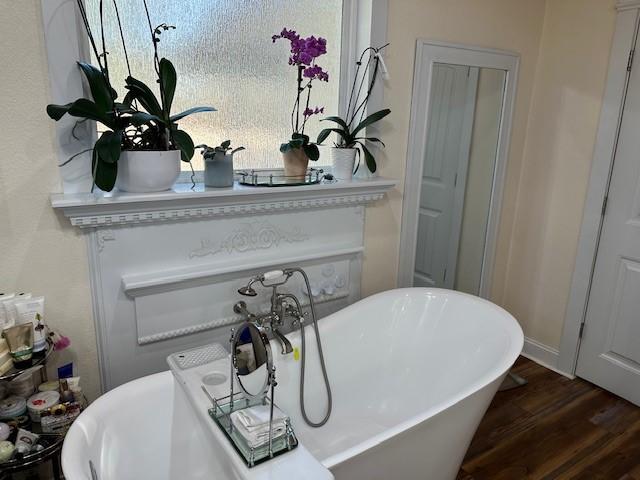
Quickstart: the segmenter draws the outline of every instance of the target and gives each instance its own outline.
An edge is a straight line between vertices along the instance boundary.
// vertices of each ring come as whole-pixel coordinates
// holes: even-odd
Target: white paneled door
[[[606,208],[587,309],[576,374],[640,405],[640,71],[636,68],[631,74],[608,195],[605,205]]]
[[[464,195],[478,79],[478,68],[457,65],[435,64],[433,68],[429,120],[421,183],[416,250],[413,280],[413,286],[419,286],[453,288],[464,201]]]

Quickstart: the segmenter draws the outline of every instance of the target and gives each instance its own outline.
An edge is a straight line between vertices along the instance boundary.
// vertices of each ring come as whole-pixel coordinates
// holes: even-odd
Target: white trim
[[[52,194],[51,199],[52,206],[68,217],[73,225],[81,228],[200,219],[206,218],[251,215],[318,208],[326,208],[365,205],[380,199],[397,183],[393,180],[377,178],[366,180],[339,181],[335,183],[312,185],[304,187],[243,187],[236,184],[233,188],[221,189],[207,189],[195,192],[190,190],[190,185],[176,185],[172,191],[144,194],[132,194],[117,192],[110,194]]]
[[[422,159],[428,127],[429,95],[433,63],[450,63],[474,67],[506,70],[505,88],[491,202],[489,215],[480,289],[480,295],[486,298],[489,294],[494,262],[496,243],[509,147],[512,118],[519,66],[519,55],[513,52],[432,41],[421,39],[417,42],[406,169],[398,277],[399,286],[410,286],[412,282],[412,273],[415,260],[419,193],[419,180],[422,176],[423,162],[411,159]]]
[[[236,274],[257,269],[264,269],[274,265],[273,259],[265,260],[248,265],[240,265],[235,264],[222,266],[213,264],[182,267],[164,271],[124,275],[121,280],[122,290],[131,298],[177,289],[182,289],[192,282],[207,280],[227,274]],[[364,246],[331,250],[323,250],[302,255],[287,257],[287,264],[294,265],[306,261],[334,259],[362,254]],[[276,265],[282,265],[281,261]]]
[[[558,368],[559,352],[558,350],[541,343],[531,338],[525,337],[523,349],[521,355],[550,370],[571,379],[575,378],[575,376],[567,373]]]
[[[640,0],[618,0],[616,4],[616,8],[618,12],[640,8]]]
[[[637,41],[639,15],[637,10],[624,9],[618,13],[615,33],[609,63],[609,71],[604,96],[584,210],[570,294],[563,329],[560,348],[559,369],[566,372],[575,373],[580,343],[579,332],[585,317],[591,282],[602,224],[602,206],[609,184],[628,81],[627,64],[629,53]]]

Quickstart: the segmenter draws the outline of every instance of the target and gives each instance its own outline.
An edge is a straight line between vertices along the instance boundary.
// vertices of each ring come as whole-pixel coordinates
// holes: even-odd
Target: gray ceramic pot
[[[218,188],[225,187],[232,187],[234,182],[233,169],[233,154],[216,153],[213,157],[204,159],[205,163],[204,178],[205,186]]]

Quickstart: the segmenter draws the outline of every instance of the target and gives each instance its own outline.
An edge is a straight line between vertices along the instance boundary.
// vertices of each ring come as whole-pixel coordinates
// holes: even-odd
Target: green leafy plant
[[[209,147],[208,145],[204,144],[197,145],[195,148],[202,149],[202,156],[206,159],[210,159],[214,158],[216,154],[227,154],[231,149],[231,155],[246,149],[242,146],[236,148],[232,150],[231,147],[231,140],[224,140],[219,146],[213,147]]]
[[[336,123],[338,127],[323,129],[318,136],[317,143],[322,144],[328,137],[332,133],[336,133],[338,137],[338,142],[334,145],[338,148],[361,148],[364,156],[367,167],[372,173],[378,169],[374,157],[365,144],[366,141],[378,143],[385,147],[383,141],[375,137],[360,136],[366,127],[375,123],[391,113],[390,109],[383,109],[368,116],[352,129],[346,121],[337,116],[330,116],[320,121],[330,121]]]
[[[160,100],[146,84],[132,76],[116,1],[113,1],[124,53],[129,74],[125,81],[125,87],[128,91],[122,102],[115,102],[118,96],[110,81],[102,14],[102,1],[100,7],[100,21],[102,45],[99,51],[90,27],[83,0],[76,0],[92,49],[100,67],[79,63],[90,89],[92,100],[82,98],[65,105],[47,105],[47,112],[51,119],[58,121],[66,114],[86,120],[94,120],[108,129],[101,133],[92,150],[92,173],[94,184],[104,191],[112,191],[117,177],[117,164],[122,150],[180,150],[182,161],[189,162],[193,156],[195,147],[190,135],[177,127],[179,121],[194,113],[215,111],[214,107],[194,107],[177,114],[170,114],[177,84],[177,74],[173,65],[168,59],[159,57],[158,48],[161,32],[176,28],[163,23],[152,29],[146,0],[144,4],[154,49],[154,64],[160,95]]]
[[[377,165],[374,156],[366,145],[367,141],[379,144],[384,147],[385,145],[378,137],[366,136],[364,130],[368,127],[381,120],[391,113],[391,109],[384,109],[371,114],[364,118],[370,96],[378,76],[380,61],[380,51],[389,45],[387,44],[377,48],[369,47],[363,51],[356,63],[356,71],[345,118],[338,116],[330,116],[320,120],[336,123],[336,127],[323,129],[318,135],[316,143],[321,145],[333,132],[338,136],[337,141],[333,144],[337,148],[356,148],[358,153],[358,163],[355,169],[357,171],[360,161],[360,150],[364,156],[367,167],[373,174],[377,169]],[[366,92],[363,98],[359,101],[360,93],[367,84]],[[364,58],[368,55],[368,60],[364,63]]]
[[[280,144],[280,152],[285,153],[292,149],[301,148],[309,159],[316,162],[319,159],[320,153],[316,144],[310,142],[309,136],[303,133],[294,132],[290,141]]]

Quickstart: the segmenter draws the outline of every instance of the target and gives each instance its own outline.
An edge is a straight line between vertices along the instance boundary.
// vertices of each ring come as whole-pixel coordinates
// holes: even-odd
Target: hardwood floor
[[[589,480],[640,480],[640,408],[581,379],[570,380],[521,357],[516,363],[514,371],[529,381],[527,385],[510,391],[498,392],[477,431],[458,476],[458,480],[580,479]]]

